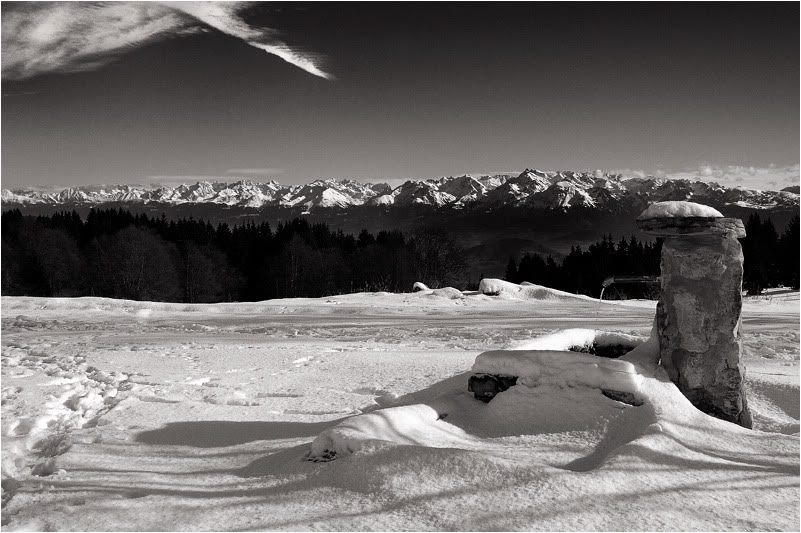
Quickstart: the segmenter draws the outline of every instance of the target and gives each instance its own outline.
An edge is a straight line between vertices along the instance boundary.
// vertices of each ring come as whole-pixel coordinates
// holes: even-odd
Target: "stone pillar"
[[[664,238],[661,259],[661,291],[657,309],[657,321],[662,365],[685,396],[700,410],[718,418],[750,428],[752,424],[743,384],[745,369],[741,360],[741,326],[743,255],[738,238],[746,236],[742,220],[731,218],[687,216],[638,219],[637,224],[646,234]]]

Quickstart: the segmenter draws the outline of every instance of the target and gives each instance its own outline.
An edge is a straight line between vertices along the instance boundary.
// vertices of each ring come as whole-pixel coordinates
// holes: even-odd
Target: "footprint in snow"
[[[341,410],[300,410],[288,409],[283,411],[283,414],[306,415],[312,415],[316,416],[329,415],[353,414],[357,414],[360,412],[357,410],[347,409]]]
[[[141,402],[158,403],[168,403],[172,404],[177,403],[181,403],[182,399],[171,398],[167,397],[151,396],[143,396],[139,398]]]
[[[362,387],[349,391],[354,394],[372,396],[382,396],[390,393],[383,389],[372,388],[370,387]]]
[[[257,398],[300,398],[305,396],[301,394],[285,393],[269,393],[261,392],[257,394]]]

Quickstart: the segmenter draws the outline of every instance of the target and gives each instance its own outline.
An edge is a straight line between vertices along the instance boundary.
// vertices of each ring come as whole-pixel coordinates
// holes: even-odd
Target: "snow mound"
[[[444,287],[446,288],[435,289],[431,292],[431,296],[440,297],[449,299],[453,300],[464,299],[464,294],[460,291],[452,287]]]
[[[581,295],[577,295],[543,286],[527,282],[525,286],[498,279],[490,278],[483,278],[479,284],[479,292],[486,295],[497,296],[506,299],[535,300],[555,301],[574,300],[580,300],[584,301],[589,300],[595,301],[596,299]]]
[[[488,295],[498,295],[503,292],[512,294],[516,294],[520,292],[521,286],[504,280],[489,278],[483,278],[479,284],[479,292]]]
[[[461,429],[442,420],[443,416],[430,406],[422,404],[417,404],[391,408],[357,416],[346,420],[338,425],[323,432],[312,441],[310,459],[324,461],[359,451],[366,442],[377,440],[402,444],[424,446],[436,448],[463,447],[474,439]]]
[[[632,363],[616,359],[609,359],[587,354],[567,351],[541,350],[512,351],[498,350],[479,354],[472,368],[473,373],[513,376],[519,377],[517,384],[529,387],[544,385],[553,385],[559,387],[572,387],[581,386],[629,393],[640,399],[641,379]]]
[[[717,210],[708,206],[696,203],[684,201],[665,201],[652,203],[637,219],[642,220],[657,218],[692,217],[705,217],[720,218],[724,216]]]
[[[641,372],[643,368],[656,366],[659,350],[654,334],[646,341],[636,336],[574,328],[535,340],[542,350],[502,350],[485,352],[478,355],[470,371],[453,377],[426,393],[412,394],[394,400],[391,407],[352,417],[321,433],[313,442],[308,458],[313,461],[327,461],[362,450],[365,443],[379,441],[402,445],[480,449],[487,443],[475,434],[482,433],[485,437],[554,431],[585,431],[627,407],[601,395],[601,390],[629,393],[639,402],[649,397],[643,389],[644,377]],[[517,376],[517,384],[496,397],[490,405],[479,404],[465,390],[470,373]],[[622,359],[609,359],[588,354],[547,348],[591,342],[627,342],[637,346]]]

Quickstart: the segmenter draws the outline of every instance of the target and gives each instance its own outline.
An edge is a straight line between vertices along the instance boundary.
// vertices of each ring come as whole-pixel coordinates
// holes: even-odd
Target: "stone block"
[[[657,309],[657,323],[662,365],[681,391],[697,408],[714,416],[748,427],[752,425],[744,388],[745,369],[742,363],[741,327],[743,256],[738,238],[745,235],[742,222],[738,219],[695,217],[637,220],[638,224],[647,234],[664,237],[661,261],[661,291]]]

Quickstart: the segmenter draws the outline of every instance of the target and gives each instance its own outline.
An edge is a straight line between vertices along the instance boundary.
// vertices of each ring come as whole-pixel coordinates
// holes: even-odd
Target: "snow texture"
[[[505,285],[498,296],[467,292],[455,300],[426,291],[404,294],[373,293],[233,304],[177,304],[90,299],[2,297],[2,530],[120,531],[163,530],[799,530],[799,292],[775,291],[758,298],[743,298],[743,340],[754,431],[709,417],[694,408],[660,370],[652,331],[655,301],[599,302],[536,287],[543,297],[533,300]],[[521,381],[485,405],[465,390],[473,369],[520,373]],[[618,360],[565,351],[567,347],[609,343],[633,347]],[[601,387],[635,390],[644,404],[636,407],[603,396]]]
[[[656,218],[702,217],[719,218],[724,216],[717,210],[708,206],[691,202],[683,201],[665,201],[652,203],[638,218],[638,220],[644,220]]]

